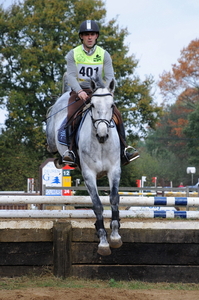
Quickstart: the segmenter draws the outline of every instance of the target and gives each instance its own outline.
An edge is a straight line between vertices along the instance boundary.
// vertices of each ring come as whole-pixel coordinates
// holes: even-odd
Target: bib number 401
[[[81,76],[85,77],[85,76],[90,78],[91,77],[95,77],[98,72],[99,68],[97,67],[95,68],[82,66],[79,72],[80,75],[81,73]]]

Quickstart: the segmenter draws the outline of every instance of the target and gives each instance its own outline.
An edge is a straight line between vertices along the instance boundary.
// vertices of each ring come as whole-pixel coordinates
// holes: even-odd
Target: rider
[[[99,28],[97,23],[92,20],[86,20],[80,25],[79,34],[82,44],[71,50],[67,56],[67,81],[72,90],[70,94],[69,104],[72,103],[68,107],[68,116],[66,128],[66,136],[68,149],[64,153],[63,158],[62,156],[63,162],[72,163],[75,161],[75,155],[70,146],[70,140],[71,128],[69,120],[77,109],[84,105],[86,101],[89,101],[92,93],[90,89],[90,77],[101,77],[107,87],[113,78],[114,80],[114,72],[112,64],[112,60],[108,52],[97,45],[97,40],[99,36]],[[117,125],[117,129],[120,137],[121,145],[121,153],[122,164],[127,164],[139,157],[138,152],[133,147],[127,146],[124,127],[120,113],[115,105],[114,112],[119,122]],[[80,100],[76,101],[77,97]],[[129,152],[126,151],[128,148]]]

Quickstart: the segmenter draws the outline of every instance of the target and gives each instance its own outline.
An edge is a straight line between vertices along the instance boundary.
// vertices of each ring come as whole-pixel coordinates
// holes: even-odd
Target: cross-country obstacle
[[[199,207],[199,198],[181,197],[120,197],[120,213],[121,225],[120,232],[123,242],[122,248],[112,250],[111,255],[104,257],[97,254],[98,239],[94,225],[95,220],[91,209],[77,209],[67,210],[67,206],[93,206],[88,196],[49,196],[0,196],[0,204],[46,204],[66,206],[64,210],[18,210],[1,210],[0,235],[0,277],[9,277],[33,274],[42,274],[46,271],[51,272],[56,276],[65,278],[71,276],[94,279],[137,280],[155,282],[182,282],[199,283],[199,223],[191,218],[197,219],[197,211],[166,211],[166,215],[161,211],[132,211],[122,209],[126,207],[135,206],[146,207],[158,205],[162,210],[166,206]],[[108,206],[104,209],[105,220],[105,227],[109,237],[110,231],[110,205],[108,196],[101,197],[103,204]],[[157,216],[162,213],[161,217],[150,221],[148,218]],[[173,217],[174,219],[163,219]]]

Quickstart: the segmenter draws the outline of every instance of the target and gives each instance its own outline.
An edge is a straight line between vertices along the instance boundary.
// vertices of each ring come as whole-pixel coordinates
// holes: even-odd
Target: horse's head
[[[113,79],[111,82],[108,88],[101,84],[99,88],[99,82],[97,82],[92,79],[91,80],[91,88],[93,92],[93,94],[91,100],[91,114],[93,124],[96,130],[96,136],[99,142],[99,143],[103,143],[108,139],[109,135],[109,128],[112,127],[111,123],[113,114],[114,102],[112,93],[114,90],[115,83]]]

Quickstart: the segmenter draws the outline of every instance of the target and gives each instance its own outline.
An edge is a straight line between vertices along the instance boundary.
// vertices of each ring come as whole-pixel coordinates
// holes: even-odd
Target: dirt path
[[[199,300],[199,291],[186,291],[182,290],[178,291],[170,290],[156,290],[152,289],[146,290],[131,290],[111,288],[107,288],[103,289],[99,288],[82,288],[78,289],[68,288],[61,289],[53,288],[27,288],[29,289],[11,290],[0,290],[0,300],[59,300],[87,300],[85,299],[94,300],[98,299],[109,300],[171,300]]]

